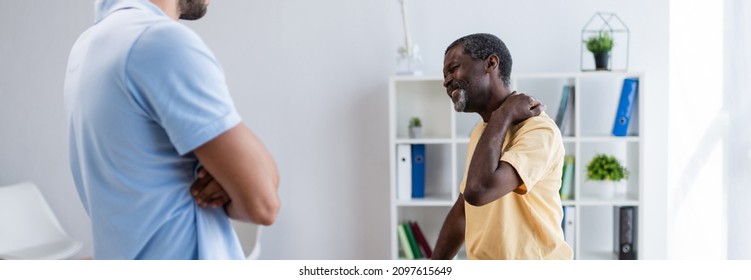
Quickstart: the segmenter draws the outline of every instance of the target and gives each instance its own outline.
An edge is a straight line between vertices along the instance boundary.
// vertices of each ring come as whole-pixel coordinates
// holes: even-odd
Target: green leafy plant
[[[604,154],[598,154],[587,164],[587,177],[589,180],[604,181],[602,180],[616,181],[616,182],[624,179],[628,179],[629,171],[623,166],[620,163],[615,157]]]
[[[601,31],[596,35],[594,35],[588,38],[585,42],[588,50],[594,54],[600,54],[607,53],[611,51],[613,46],[613,40],[609,32]]]
[[[409,122],[409,127],[421,127],[421,122],[420,118],[416,117],[412,117]]]

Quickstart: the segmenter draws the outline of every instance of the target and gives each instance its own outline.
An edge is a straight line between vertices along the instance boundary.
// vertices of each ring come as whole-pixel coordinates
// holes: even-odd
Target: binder
[[[397,147],[397,162],[396,166],[397,170],[397,200],[410,200],[412,196],[412,158],[411,145],[407,144],[398,144]]]
[[[432,251],[422,231],[418,225],[416,221],[411,221],[410,224],[413,234],[419,246],[422,250],[423,254],[423,256],[429,259],[432,257]]]
[[[424,198],[425,196],[425,164],[425,144],[413,144],[411,153],[412,157],[412,198]]]
[[[404,222],[400,225],[403,227],[406,234],[414,259],[422,259],[423,257],[416,239],[413,232],[412,233],[412,228],[409,221]]]
[[[615,136],[626,136],[634,104],[638,88],[638,78],[626,78],[624,80],[619,103],[613,128],[612,133]]]
[[[562,177],[562,184],[560,190],[560,196],[562,200],[568,200],[573,199],[574,160],[574,156],[570,155],[566,155],[564,158],[563,172]]]
[[[637,260],[636,244],[637,246],[636,239],[637,228],[636,217],[636,208],[633,206],[625,206],[621,207],[615,206],[614,209],[614,251],[616,259],[621,260]]]
[[[575,217],[576,219],[575,212],[575,206],[564,206],[563,208],[564,216],[563,221],[563,225],[564,239],[575,252]]]
[[[397,232],[401,247],[404,253],[405,258],[408,259],[415,259],[412,249],[403,224],[399,224],[397,227]]]
[[[573,100],[574,86],[568,85],[563,86],[563,90],[557,114],[556,115],[555,122],[559,129],[562,135],[565,135],[565,127],[568,122],[570,122],[571,109],[569,109],[573,107]]]

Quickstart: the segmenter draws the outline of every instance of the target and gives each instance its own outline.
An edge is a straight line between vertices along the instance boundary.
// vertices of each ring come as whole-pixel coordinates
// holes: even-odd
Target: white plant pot
[[[596,182],[594,187],[598,196],[603,199],[609,200],[619,198],[626,198],[627,187],[624,180],[618,181],[609,181],[600,181]]]
[[[412,138],[422,138],[422,127],[409,127],[409,137]]]

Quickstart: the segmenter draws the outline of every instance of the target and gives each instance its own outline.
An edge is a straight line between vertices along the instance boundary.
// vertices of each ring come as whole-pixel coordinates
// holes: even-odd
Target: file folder
[[[411,144],[398,144],[397,147],[397,161],[396,165],[397,179],[397,200],[410,200],[412,196],[412,159]]]
[[[562,135],[567,135],[565,132],[566,124],[570,121],[572,113],[573,107],[573,95],[574,87],[570,85],[564,85],[563,90],[557,114],[556,115],[555,122],[559,129]]]
[[[564,206],[563,209],[564,216],[563,223],[564,239],[575,252],[575,233],[576,235],[575,227],[576,219],[574,206]]]
[[[566,155],[564,158],[564,162],[562,178],[562,183],[561,187],[559,191],[561,199],[564,200],[568,200],[573,199],[574,189],[573,191],[574,183],[574,175],[575,161],[574,156],[570,155]]]
[[[638,78],[625,78],[623,84],[620,99],[612,132],[613,136],[626,136],[634,104],[638,88]]]
[[[413,144],[411,153],[412,155],[412,198],[424,198],[425,196],[425,154],[425,144]]]
[[[637,253],[636,249],[637,243],[636,237],[637,231],[637,217],[636,208],[632,206],[624,206],[622,207],[614,206],[614,246],[616,259],[621,260],[637,260]]]

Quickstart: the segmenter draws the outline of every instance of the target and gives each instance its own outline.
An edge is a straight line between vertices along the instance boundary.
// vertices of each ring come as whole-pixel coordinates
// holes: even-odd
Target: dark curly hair
[[[469,55],[474,59],[481,60],[488,58],[492,53],[499,57],[499,75],[503,82],[507,87],[510,83],[510,77],[512,65],[512,59],[509,50],[501,39],[494,35],[485,33],[478,33],[462,37],[456,40],[447,47],[444,55],[448,53],[448,51],[457,45],[462,43],[465,53]]]

